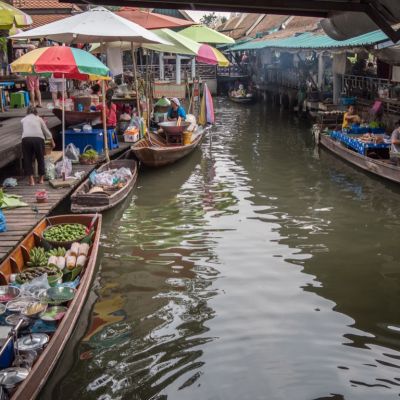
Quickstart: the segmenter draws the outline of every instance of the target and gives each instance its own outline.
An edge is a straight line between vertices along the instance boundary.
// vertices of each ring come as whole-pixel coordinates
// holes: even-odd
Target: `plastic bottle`
[[[80,112],[83,112],[84,107],[83,106],[81,103],[79,103],[77,109],[78,107],[78,111]]]

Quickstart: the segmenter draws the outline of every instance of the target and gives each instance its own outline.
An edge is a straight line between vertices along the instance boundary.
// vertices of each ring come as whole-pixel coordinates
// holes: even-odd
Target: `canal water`
[[[93,290],[75,335],[40,398],[45,399],[231,400],[394,399],[400,395],[400,190],[393,185],[371,177],[314,146],[308,122],[266,104],[243,106],[229,103],[226,99],[216,99],[217,124],[207,135],[200,148],[186,159],[170,167],[141,172],[135,192],[120,208],[106,214],[102,234],[99,266]]]

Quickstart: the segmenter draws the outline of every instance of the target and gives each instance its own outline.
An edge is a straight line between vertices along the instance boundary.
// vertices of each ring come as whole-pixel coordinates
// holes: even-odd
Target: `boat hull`
[[[130,148],[140,162],[149,167],[159,167],[174,163],[175,162],[191,153],[198,145],[201,141],[203,136],[203,131],[200,131],[191,144],[180,146],[167,146],[163,140],[157,137],[157,135],[150,133],[152,139],[143,139]]]
[[[113,160],[101,166],[97,171],[100,172],[110,169],[126,167],[130,169],[132,173],[132,179],[123,187],[121,189],[110,195],[103,192],[95,193],[87,193],[90,188],[89,178],[84,181],[71,196],[71,211],[74,213],[89,213],[105,211],[114,207],[123,201],[133,189],[137,179],[138,172],[137,161],[133,159],[121,159]]]
[[[380,160],[374,159],[364,156],[349,149],[342,145],[341,143],[334,140],[326,135],[320,135],[320,145],[327,149],[348,162],[370,173],[397,183],[400,183],[400,167],[390,164]]]
[[[68,309],[47,346],[40,355],[33,366],[28,376],[18,387],[18,388],[11,398],[12,400],[23,399],[35,399],[46,382],[57,362],[65,346],[75,327],[91,286],[95,269],[96,262],[101,230],[101,215],[98,215],[95,225],[95,231],[89,259],[74,298],[69,304]],[[67,215],[51,217],[42,220],[26,237],[21,243],[7,258],[0,266],[0,276],[1,284],[8,283],[10,274],[22,269],[24,263],[23,258],[23,246],[28,250],[35,246],[35,235],[40,236],[42,232],[49,224],[70,223],[81,223],[89,227],[94,215],[89,214],[87,215]]]
[[[100,111],[90,112],[85,111],[81,112],[75,111],[65,111],[65,122],[66,126],[78,125],[83,123],[90,122],[96,119],[101,118],[101,113]],[[52,110],[54,115],[61,120],[62,120],[62,110],[58,108],[55,108]]]
[[[229,99],[233,102],[240,104],[249,104],[255,102],[255,97],[239,97],[229,96]]]

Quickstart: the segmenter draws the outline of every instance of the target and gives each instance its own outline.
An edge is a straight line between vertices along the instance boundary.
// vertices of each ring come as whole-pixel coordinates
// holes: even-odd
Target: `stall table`
[[[357,152],[362,155],[367,156],[372,152],[378,153],[386,158],[390,157],[389,156],[389,152],[391,145],[390,143],[381,143],[365,142],[358,140],[362,135],[358,134],[346,133],[339,131],[332,131],[330,135],[332,139],[339,141]],[[382,135],[375,135],[378,136],[384,136]]]

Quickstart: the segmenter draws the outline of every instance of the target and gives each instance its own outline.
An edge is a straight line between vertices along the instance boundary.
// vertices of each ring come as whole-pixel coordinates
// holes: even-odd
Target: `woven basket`
[[[79,158],[79,163],[83,165],[90,165],[97,164],[99,159],[98,155],[96,158],[92,159],[83,158],[81,155]]]

